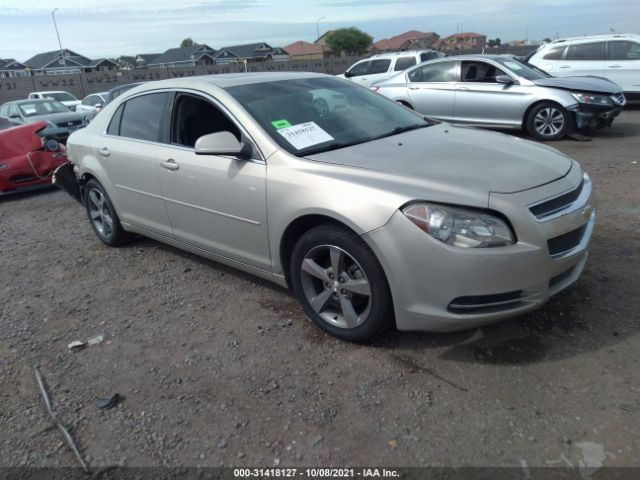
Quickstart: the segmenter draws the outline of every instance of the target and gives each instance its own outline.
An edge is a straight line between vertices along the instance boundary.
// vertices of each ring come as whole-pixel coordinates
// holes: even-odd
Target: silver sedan
[[[495,55],[465,55],[426,62],[372,86],[372,90],[430,117],[450,122],[485,127],[515,129],[526,128],[533,137],[540,140],[556,140],[577,129],[588,127],[610,126],[626,102],[620,86],[603,78],[591,77],[576,77],[554,78],[509,56]]]
[[[584,268],[595,218],[591,182],[579,163],[551,148],[497,133],[455,127],[434,122],[351,82],[311,72],[218,75],[151,82],[128,91],[105,108],[88,127],[71,135],[67,146],[71,162],[57,170],[54,182],[81,200],[98,239],[110,246],[123,245],[132,233],[144,235],[251,273],[292,289],[311,320],[328,333],[352,341],[367,340],[392,325],[401,330],[451,331],[482,325],[527,312],[576,281]],[[319,95],[341,99],[341,109],[318,108]]]

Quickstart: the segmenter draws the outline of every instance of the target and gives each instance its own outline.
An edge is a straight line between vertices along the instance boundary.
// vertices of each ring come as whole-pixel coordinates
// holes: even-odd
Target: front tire
[[[334,336],[344,340],[360,342],[369,340],[380,333],[390,325],[393,315],[391,295],[387,281],[382,268],[373,253],[364,241],[355,233],[341,226],[327,224],[315,227],[306,232],[298,241],[293,250],[290,269],[290,276],[293,290],[308,316],[318,327]]]
[[[122,227],[118,218],[114,207],[109,197],[103,187],[94,179],[90,179],[85,186],[85,204],[90,223],[94,231],[100,240],[107,245],[115,247],[124,244],[129,239],[129,235]]]
[[[562,138],[571,131],[571,123],[572,119],[571,115],[568,111],[558,104],[553,102],[542,102],[534,107],[527,116],[526,121],[526,127],[531,136],[538,140],[545,141],[552,141]]]

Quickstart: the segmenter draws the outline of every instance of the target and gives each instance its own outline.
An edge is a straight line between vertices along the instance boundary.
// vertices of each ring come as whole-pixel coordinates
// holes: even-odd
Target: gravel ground
[[[580,160],[590,173],[598,193],[599,210],[589,263],[579,283],[551,300],[544,309],[498,325],[456,334],[389,333],[368,346],[351,344],[326,336],[306,320],[296,301],[287,291],[207,260],[143,238],[117,250],[105,246],[93,235],[83,210],[67,194],[51,190],[0,199],[0,396],[0,466],[77,466],[76,461],[48,419],[32,371],[39,364],[47,381],[55,412],[69,428],[91,467],[119,464],[130,466],[326,466],[330,465],[439,466],[543,466],[593,463],[608,466],[640,466],[640,335],[640,110],[624,111],[611,129],[598,132],[591,142],[561,141],[552,145]],[[96,400],[117,392],[125,398],[115,409],[99,411]],[[70,354],[67,343],[104,335],[104,342]]]

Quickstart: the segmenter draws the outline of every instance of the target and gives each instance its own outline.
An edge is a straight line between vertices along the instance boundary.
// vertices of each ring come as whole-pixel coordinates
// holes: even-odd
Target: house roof
[[[160,53],[154,53],[150,54],[137,54],[134,58],[134,59],[138,59],[138,58],[142,59],[145,63],[149,63],[153,60],[161,55]]]
[[[60,50],[56,50],[52,51],[39,53],[23,63],[29,66],[33,69],[41,69],[51,65],[55,61],[60,58]],[[64,49],[64,53],[68,55],[65,59],[78,65],[88,65],[91,61],[90,59],[68,49]],[[54,65],[57,67],[60,65]]]
[[[96,59],[89,61],[91,62],[85,66],[91,67],[95,67],[101,63],[107,62],[112,64],[113,66],[117,67],[118,65],[117,63],[110,59],[106,58],[98,58],[100,59]]]
[[[275,49],[266,43],[264,42],[257,43],[222,47],[216,55],[222,57],[234,56],[238,58],[262,58],[272,54]],[[225,54],[225,51],[231,54],[231,55]]]
[[[26,65],[16,61],[15,59],[11,58],[7,59],[0,59],[0,69],[5,70],[22,70],[26,68]]]
[[[323,39],[325,39],[326,36],[334,32],[336,30],[329,30],[325,32],[313,42],[316,43],[316,44]]]
[[[199,53],[198,51],[202,49],[208,50],[206,53],[212,56],[217,52],[206,44],[194,44],[194,45],[187,47],[172,48],[157,56],[147,63],[152,65],[161,64],[167,64],[192,60],[195,60],[205,53]]]
[[[389,50],[400,49],[403,45],[409,41],[416,40],[416,39],[437,36],[436,32],[421,32],[416,30],[412,30],[392,37],[388,39],[383,39],[370,45],[372,50]]]
[[[322,48],[316,44],[303,41],[298,41],[284,47],[283,48],[291,55],[299,55],[310,54],[323,53]]]
[[[447,39],[454,38],[482,38],[487,36],[485,35],[472,32],[462,32],[464,33],[460,33],[449,35],[451,36],[446,37]]]

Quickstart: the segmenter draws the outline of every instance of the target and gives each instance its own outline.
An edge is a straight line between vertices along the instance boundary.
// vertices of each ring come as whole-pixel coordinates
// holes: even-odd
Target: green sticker
[[[277,129],[288,128],[286,127],[291,127],[291,125],[288,120],[284,119],[280,119],[282,120],[276,120],[271,122],[273,126]]]

